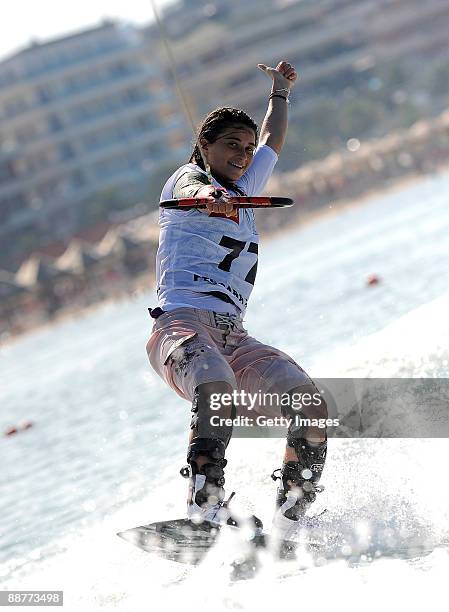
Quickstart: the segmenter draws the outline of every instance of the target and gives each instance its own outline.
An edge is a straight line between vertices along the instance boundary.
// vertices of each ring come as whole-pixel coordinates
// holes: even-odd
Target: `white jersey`
[[[235,218],[209,216],[196,210],[184,211],[161,209],[159,217],[160,234],[156,265],[158,305],[163,311],[169,311],[182,307],[201,308],[218,312],[234,314],[239,312],[244,313],[254,285],[257,267],[259,237],[256,229],[253,209],[239,209]],[[277,155],[268,145],[261,145],[256,151],[251,165],[242,177],[236,182],[236,186],[247,195],[259,195],[270,177],[277,160]],[[203,172],[197,165],[190,163],[182,166],[168,179],[162,191],[161,200],[173,198],[173,190],[177,180],[184,173],[190,171]],[[214,186],[221,186],[215,179]]]

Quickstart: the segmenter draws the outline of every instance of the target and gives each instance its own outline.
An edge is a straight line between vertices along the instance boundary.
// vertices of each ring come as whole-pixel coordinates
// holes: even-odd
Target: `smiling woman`
[[[157,260],[158,305],[149,311],[155,321],[147,349],[151,365],[164,381],[182,397],[191,402],[193,413],[187,459],[189,466],[180,472],[190,479],[187,513],[189,518],[237,524],[224,503],[224,483],[225,451],[231,437],[237,406],[223,400],[238,389],[254,394],[287,396],[288,402],[282,406],[258,406],[255,411],[275,418],[288,417],[293,414],[293,397],[298,393],[319,394],[313,382],[294,360],[277,349],[263,344],[249,336],[243,325],[243,316],[256,279],[259,240],[252,208],[238,208],[238,196],[256,196],[262,192],[272,172],[284,142],[287,126],[287,105],[289,92],[297,77],[295,67],[283,60],[274,69],[259,63],[259,68],[273,80],[266,114],[259,137],[257,125],[243,110],[228,107],[215,109],[204,120],[189,162],[178,169],[166,182],[160,200],[195,197],[206,200],[208,209],[187,211],[161,208],[160,213],[160,238]],[[324,429],[312,426],[296,427],[292,418],[277,499],[276,527],[284,538],[299,526],[299,519],[314,500],[326,455],[326,434]],[[322,401],[317,409],[303,412],[307,418],[326,418],[326,405]],[[211,413],[211,399],[220,397],[218,411]]]
[[[237,124],[225,129],[215,142],[208,142],[204,137],[201,142],[202,149],[208,154],[209,164],[214,167],[217,178],[226,181],[234,182],[240,178],[250,165],[256,149],[256,134],[253,130],[242,125]]]
[[[229,108],[219,108],[209,114],[199,130],[197,142],[191,156],[190,162],[196,163],[203,170],[207,170],[204,166],[204,158],[217,175],[218,180],[223,179],[227,181],[234,182],[239,179],[251,163],[256,149],[258,137],[258,128],[255,122],[245,113],[239,109]]]

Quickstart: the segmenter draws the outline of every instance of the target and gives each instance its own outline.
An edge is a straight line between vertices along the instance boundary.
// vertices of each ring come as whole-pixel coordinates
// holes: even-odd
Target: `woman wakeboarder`
[[[251,395],[289,398],[281,404],[254,407],[258,414],[287,417],[290,423],[283,465],[280,471],[274,525],[282,539],[291,538],[297,531],[301,518],[322,488],[318,484],[325,462],[327,447],[326,429],[321,427],[297,425],[298,408],[306,419],[326,419],[327,413],[325,401],[305,402],[300,399],[320,395],[312,380],[296,362],[286,354],[251,337],[243,326],[243,317],[256,277],[259,238],[253,209],[237,208],[236,196],[255,196],[261,193],[272,173],[286,137],[289,94],[297,79],[296,67],[283,60],[275,68],[257,65],[272,81],[267,110],[259,135],[257,125],[244,111],[234,108],[219,108],[211,112],[202,123],[189,163],[182,166],[166,181],[160,200],[194,197],[207,199],[207,209],[160,210],[160,237],[157,258],[157,306],[149,311],[155,322],[146,348],[151,365],[161,378],[180,396],[192,403],[192,416],[186,468],[180,471],[190,482],[187,507],[187,517],[218,523],[237,524],[225,502],[224,485],[225,452],[232,435],[232,423],[238,408],[235,401],[228,401],[242,390]],[[220,427],[212,426],[214,422],[226,423]]]

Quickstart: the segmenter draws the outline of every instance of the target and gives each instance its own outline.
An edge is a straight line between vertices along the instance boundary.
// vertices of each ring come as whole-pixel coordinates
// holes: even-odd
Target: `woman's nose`
[[[244,148],[240,148],[238,152],[239,158],[240,158],[246,162],[247,158],[247,153],[245,149]]]

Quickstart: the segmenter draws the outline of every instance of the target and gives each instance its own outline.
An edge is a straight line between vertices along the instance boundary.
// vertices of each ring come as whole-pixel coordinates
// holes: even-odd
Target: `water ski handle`
[[[291,207],[294,203],[292,199],[283,197],[265,196],[239,196],[234,198],[239,202],[234,206],[237,208],[252,208],[256,209],[261,208],[278,208]],[[200,208],[204,209],[209,201],[207,198],[181,198],[179,199],[174,199],[164,200],[160,202],[160,207],[168,209],[183,210],[189,210],[193,208]]]

